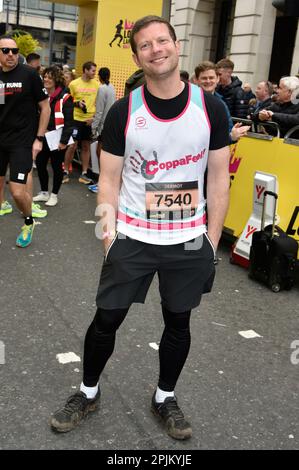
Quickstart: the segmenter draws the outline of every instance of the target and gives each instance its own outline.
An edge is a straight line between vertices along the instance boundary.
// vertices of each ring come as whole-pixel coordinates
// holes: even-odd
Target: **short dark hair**
[[[180,79],[184,81],[188,81],[189,79],[189,73],[185,70],[180,70]]]
[[[231,60],[227,58],[222,58],[224,59],[219,60],[216,65],[217,69],[222,68],[234,70],[234,64]]]
[[[135,36],[139,31],[153,23],[160,23],[165,24],[168,28],[170,35],[174,42],[177,40],[176,34],[174,29],[172,25],[165,19],[161,17],[153,15],[150,15],[143,17],[136,21],[131,32],[130,41],[131,48],[134,53],[136,54],[137,50],[137,46],[134,38]]]
[[[13,40],[17,45],[16,41],[12,35],[8,33],[5,34],[0,36],[0,40],[4,39],[8,39]]]
[[[65,80],[62,69],[56,66],[55,64],[44,69],[42,75],[43,79],[46,74],[50,76],[54,81],[55,85],[55,89],[56,88],[59,86],[63,88],[64,86],[65,88]]]
[[[29,63],[34,60],[38,60],[42,57],[39,54],[35,53],[31,53],[27,55],[26,59],[27,63]]]
[[[100,68],[98,73],[99,77],[104,83],[109,84],[110,76],[110,72],[109,68],[105,67],[101,68]]]
[[[207,71],[208,70],[214,70],[216,73],[216,66],[213,62],[209,61],[203,61],[196,66],[194,71],[195,73],[196,78],[198,79],[199,75],[203,72]]]
[[[83,71],[84,74],[85,69],[88,70],[89,70],[93,67],[96,67],[97,66],[94,62],[90,61],[88,61],[84,63],[82,67]]]

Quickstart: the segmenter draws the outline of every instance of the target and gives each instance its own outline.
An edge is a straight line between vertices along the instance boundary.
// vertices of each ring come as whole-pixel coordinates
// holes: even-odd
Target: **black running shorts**
[[[10,181],[15,183],[26,184],[28,175],[31,171],[33,162],[32,157],[32,147],[20,148],[21,147],[8,148],[4,148],[0,146],[0,176],[5,176],[7,171],[8,165],[10,170]]]
[[[215,255],[214,250],[208,238],[205,234],[189,242],[173,245],[156,245],[144,243],[119,234],[110,245],[103,265],[96,299],[97,307],[109,310],[114,309],[129,308],[132,303],[144,303],[149,287],[156,272],[158,274],[161,303],[169,310],[175,312],[183,312],[191,309],[199,305],[203,293],[211,292],[215,274],[215,267],[214,263]]]
[[[72,136],[75,141],[91,141],[92,139],[92,130],[91,126],[86,124],[86,122],[82,121],[74,121],[74,127],[73,131]]]

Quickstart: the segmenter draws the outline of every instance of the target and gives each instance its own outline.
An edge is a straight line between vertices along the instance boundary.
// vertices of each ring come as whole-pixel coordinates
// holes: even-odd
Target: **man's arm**
[[[207,196],[208,222],[208,235],[212,242],[216,251],[221,236],[223,225],[228,208],[229,202],[229,188],[230,184],[229,167],[229,162],[230,156],[229,147],[225,147],[215,150],[210,150],[208,158]]]
[[[49,99],[41,100],[38,104],[40,109],[39,124],[37,134],[39,136],[44,136],[48,125],[51,112],[50,106],[48,100]],[[37,155],[42,149],[43,143],[36,139],[35,139],[33,143],[32,150],[32,154],[33,160],[35,160]]]
[[[102,150],[100,160],[100,164],[101,170],[99,180],[99,185],[98,202],[97,215],[100,215],[101,219],[101,230],[105,233],[110,232],[115,230],[117,217],[118,202],[121,184],[121,180],[124,161],[124,157],[116,156]],[[105,252],[107,250],[114,235],[111,235],[103,240]]]

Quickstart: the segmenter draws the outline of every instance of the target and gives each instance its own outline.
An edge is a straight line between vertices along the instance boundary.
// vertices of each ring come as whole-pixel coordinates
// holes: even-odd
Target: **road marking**
[[[79,356],[72,352],[67,352],[69,353],[61,353],[56,355],[56,357],[59,363],[64,364],[72,362],[81,362],[81,360]]]
[[[263,337],[257,333],[253,330],[247,330],[245,331],[239,331],[239,334],[243,337],[247,339],[250,339],[258,337]]]
[[[213,322],[211,323],[217,326],[227,327],[226,326],[226,325],[215,322]]]
[[[159,350],[159,347],[157,343],[153,342],[148,344],[150,345],[149,346],[155,350]]]
[[[96,221],[90,220],[85,220],[87,221],[83,221],[83,223],[88,224],[96,224]]]

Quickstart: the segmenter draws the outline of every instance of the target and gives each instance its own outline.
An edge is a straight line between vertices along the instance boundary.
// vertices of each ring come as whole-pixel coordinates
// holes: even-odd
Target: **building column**
[[[276,10],[268,0],[237,0],[236,4],[231,47],[230,58],[235,64],[234,76],[235,74],[244,82],[250,82],[253,87],[260,81],[268,78],[271,56],[276,16]]]
[[[214,8],[215,0],[176,0],[172,2],[171,15],[171,23],[174,27],[181,44],[180,63],[180,68],[186,70],[192,74],[196,65],[203,60],[208,60],[210,56],[210,48],[212,33]]]

